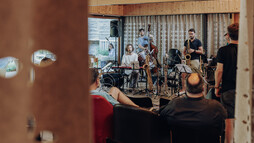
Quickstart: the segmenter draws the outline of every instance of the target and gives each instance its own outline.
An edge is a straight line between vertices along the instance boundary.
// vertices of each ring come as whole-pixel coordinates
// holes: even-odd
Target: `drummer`
[[[131,67],[137,69],[139,68],[138,56],[134,51],[133,53],[134,49],[132,44],[128,44],[125,49],[125,52],[127,52],[123,55],[122,60],[121,66],[126,67]],[[125,70],[125,74],[129,75],[130,77],[130,88],[136,88],[134,87],[138,84],[137,83],[139,76],[138,70]]]

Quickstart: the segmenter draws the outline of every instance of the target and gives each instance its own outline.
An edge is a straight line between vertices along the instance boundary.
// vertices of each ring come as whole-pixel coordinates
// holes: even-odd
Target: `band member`
[[[142,28],[140,29],[139,30],[140,37],[138,39],[138,52],[140,52],[144,50],[148,50],[149,44],[149,39],[146,35],[145,37],[145,30]]]
[[[188,40],[185,41],[184,46],[184,50],[183,52],[185,56],[187,52],[191,55],[190,64],[190,65],[192,68],[196,68],[199,69],[200,62],[199,61],[200,55],[203,54],[203,48],[200,40],[195,37],[195,30],[193,28],[188,30],[189,38],[189,43]],[[188,43],[190,44],[189,47],[190,47],[188,50]]]
[[[237,60],[238,38],[239,25],[237,22],[236,24],[232,24],[228,26],[227,31],[228,29],[228,35],[230,40],[229,45],[221,47],[218,51],[217,56],[217,65],[215,73],[215,94],[216,96],[221,98],[221,102],[222,104],[225,108],[227,110],[228,116],[226,120],[226,135],[227,143],[229,143],[233,142],[234,125],[235,105],[235,100],[236,78]],[[222,83],[222,87],[220,90],[220,83]]]
[[[109,55],[109,57],[115,57],[115,51],[114,47],[112,43],[110,43],[108,47]]]
[[[200,63],[200,55],[204,54],[203,53],[203,48],[200,40],[195,37],[195,29],[192,28],[188,30],[189,39],[185,41],[184,46],[184,50],[183,52],[186,57],[187,52],[189,55],[190,53],[191,58],[190,61],[190,65],[188,65],[192,68],[194,68],[199,69]],[[185,92],[186,86],[184,81],[186,74],[187,73],[183,73],[182,76],[182,89],[180,90],[180,94],[181,94]],[[188,48],[189,46],[189,50]]]
[[[139,68],[138,55],[132,51],[134,51],[133,45],[132,44],[128,44],[125,49],[126,53],[123,55],[122,60],[121,66],[134,67],[136,69],[138,66]],[[125,74],[130,75],[130,88],[135,88],[135,87],[137,83],[139,74],[138,75],[138,70],[125,70]]]

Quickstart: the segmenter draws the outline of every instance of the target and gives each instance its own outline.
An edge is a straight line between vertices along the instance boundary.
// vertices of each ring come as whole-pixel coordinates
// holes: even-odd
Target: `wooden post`
[[[39,134],[40,131],[47,130],[52,131],[55,136],[55,143],[92,143],[92,138],[91,129],[92,125],[91,121],[91,102],[89,90],[90,81],[88,67],[88,22],[87,0],[77,0],[73,1],[67,0],[49,0],[35,1],[31,1],[33,10],[32,21],[32,30],[31,39],[33,42],[32,50],[36,51],[40,49],[45,49],[55,54],[57,59],[51,66],[45,68],[35,67],[35,78],[32,91],[32,104],[31,109],[37,124],[35,135]]]
[[[253,8],[254,4],[253,0],[241,0],[240,19],[239,43],[238,53],[237,74],[236,96],[235,117],[236,117],[235,124],[235,128],[234,139],[236,143],[252,143],[252,134],[253,130],[252,126],[253,124],[252,109],[253,108],[252,103],[253,68],[253,25],[254,27],[253,18]]]
[[[29,74],[31,65],[30,60],[30,54],[32,51],[28,47],[28,39],[30,31],[30,17],[31,9],[29,3],[30,0],[0,0],[0,38],[1,36],[0,45],[0,58],[11,56],[17,58],[22,63],[22,67],[19,72],[15,77],[9,79],[5,79],[0,76],[0,143],[30,143],[27,136],[27,121],[28,109],[30,94],[30,88],[27,86],[29,82]]]
[[[92,143],[91,102],[89,92],[89,86],[90,84],[88,66],[88,43],[87,0],[81,0],[72,1],[68,0],[44,0],[40,1],[28,0],[0,0],[0,50],[0,58],[11,56],[17,58],[22,64],[18,74],[14,78],[8,79],[0,78],[0,143],[35,143],[35,139],[39,132],[47,130],[52,132],[55,138],[54,143]],[[40,49],[44,49],[53,52],[57,57],[57,61],[48,67],[42,68],[34,66],[31,61],[32,53]],[[33,134],[28,134],[28,129],[27,118],[31,117],[35,117],[36,126],[30,126],[35,128]],[[35,74],[35,79],[33,83],[30,80],[31,68],[34,68]]]

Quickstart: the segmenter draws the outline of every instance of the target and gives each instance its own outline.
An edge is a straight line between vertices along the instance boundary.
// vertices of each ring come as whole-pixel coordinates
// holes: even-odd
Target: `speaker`
[[[119,25],[118,20],[114,20],[110,21],[110,37],[119,37],[119,30],[118,32]]]

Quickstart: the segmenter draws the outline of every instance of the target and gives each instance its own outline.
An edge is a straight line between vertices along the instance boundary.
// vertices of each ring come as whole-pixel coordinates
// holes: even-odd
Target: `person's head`
[[[186,90],[188,93],[195,94],[199,94],[203,92],[203,81],[201,77],[198,73],[193,73],[189,74],[186,78]]]
[[[229,25],[227,28],[228,34],[230,39],[236,41],[238,41],[238,36],[239,28],[239,24],[237,23],[236,23]]]
[[[126,52],[129,53],[130,53],[134,51],[133,45],[132,44],[128,44],[125,49]]]
[[[111,42],[108,46],[108,50],[111,51],[109,50],[114,49],[114,47],[112,43]]]
[[[194,39],[195,37],[195,29],[192,28],[188,30],[188,34],[190,39]]]
[[[100,84],[99,73],[97,69],[93,68],[91,69],[90,70],[90,76],[91,74],[90,78],[91,76],[90,86],[95,86],[97,88]]]
[[[146,31],[142,28],[138,30],[140,31],[139,32],[141,36],[144,36],[145,32]]]

